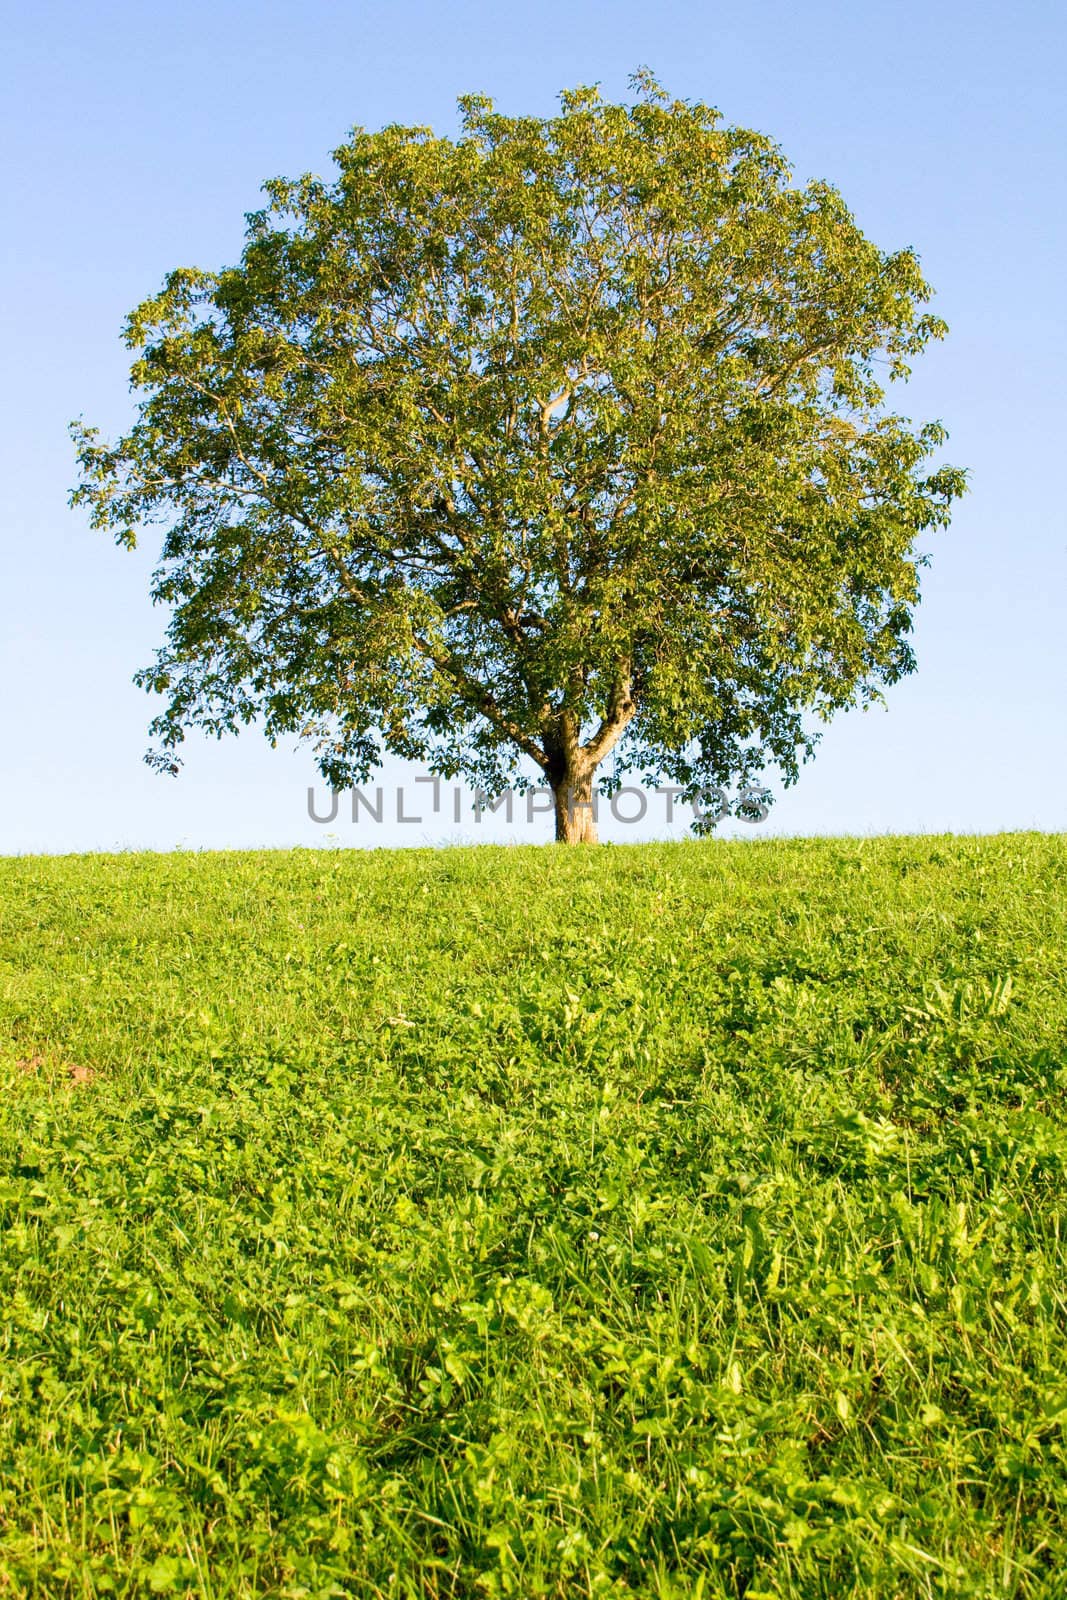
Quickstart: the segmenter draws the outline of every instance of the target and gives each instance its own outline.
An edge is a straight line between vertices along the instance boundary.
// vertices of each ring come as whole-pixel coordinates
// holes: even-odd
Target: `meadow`
[[[1067,1596],[1067,837],[1011,835],[624,846],[124,855],[0,860],[0,1597],[632,1597],[729,1600]]]

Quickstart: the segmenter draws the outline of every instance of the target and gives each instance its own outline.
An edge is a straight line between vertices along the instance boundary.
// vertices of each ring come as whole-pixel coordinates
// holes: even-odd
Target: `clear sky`
[[[141,764],[153,701],[129,682],[159,641],[165,619],[146,598],[155,539],[131,556],[115,548],[65,504],[75,470],[65,426],[77,414],[114,434],[131,420],[121,320],[176,265],[218,266],[235,259],[263,178],[327,168],[329,154],[353,124],[416,123],[453,133],[457,95],[485,91],[508,113],[552,114],[561,88],[598,81],[609,98],[624,97],[630,71],[648,64],[672,94],[712,102],[729,119],[780,141],[800,180],[822,176],[838,186],[863,227],[883,248],[916,247],[951,336],[928,352],[896,405],[917,418],[942,417],[950,432],[945,458],[972,469],[972,488],[948,532],[936,535],[915,636],[919,672],[890,692],[888,710],[845,716],[826,733],[820,752],[759,828],[732,823],[735,834],[958,831],[1067,827],[1067,519],[1064,502],[1067,245],[1067,10],[1056,0],[977,6],[973,0],[813,0],[809,3],[547,0],[523,6],[443,0],[133,3],[7,5],[0,54],[4,210],[0,494],[0,851],[439,842],[486,837],[544,838],[548,824],[485,827],[409,803],[420,824],[312,823],[306,789],[318,781],[310,752],[274,751],[254,731],[226,743],[191,741],[180,779],[157,777]],[[644,826],[606,829],[620,840],[684,830],[653,807]],[[389,813],[400,768],[385,772]]]

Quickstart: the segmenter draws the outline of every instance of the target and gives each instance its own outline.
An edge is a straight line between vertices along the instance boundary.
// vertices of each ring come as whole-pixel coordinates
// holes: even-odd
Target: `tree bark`
[[[597,844],[598,838],[593,793],[593,770],[580,774],[568,773],[553,789],[555,808],[556,841],[569,844]]]

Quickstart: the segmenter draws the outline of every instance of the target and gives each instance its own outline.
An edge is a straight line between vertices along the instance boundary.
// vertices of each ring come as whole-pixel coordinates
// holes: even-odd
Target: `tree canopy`
[[[485,97],[464,97],[455,140],[421,128],[356,129],[335,153],[336,176],[268,181],[238,265],[218,271],[179,269],[127,319],[137,420],[114,445],[76,424],[81,476],[72,498],[128,546],[147,523],[165,527],[152,595],[170,610],[165,643],[138,681],[165,696],[149,761],[174,772],[187,729],[224,734],[247,724],[314,742],[322,775],[337,789],[366,779],[388,751],[497,793],[532,763],[556,791],[559,837],[593,836],[585,806],[600,763],[685,789],[748,780],[771,762],[791,782],[822,718],[873,698],[915,665],[908,639],[926,529],[945,523],[965,474],[930,461],[945,437],[940,424],[915,425],[886,408],[886,386],[945,324],[921,309],[931,296],[912,249],[883,252],[863,235],[837,191],[824,181],[795,187],[785,157],[768,137],[727,125],[710,106],[671,99],[643,72],[628,104],[607,104],[592,87],[565,92],[554,118],[502,116]]]

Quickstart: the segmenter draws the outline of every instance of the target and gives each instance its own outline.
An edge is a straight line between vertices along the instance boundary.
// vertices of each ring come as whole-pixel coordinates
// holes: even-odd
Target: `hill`
[[[0,862],[0,1296],[0,1595],[393,1596],[892,1597],[1054,1595],[1066,1569],[1065,1162],[1067,1158],[1067,838],[1026,835],[354,853],[338,851],[9,859]]]

